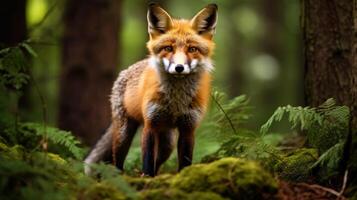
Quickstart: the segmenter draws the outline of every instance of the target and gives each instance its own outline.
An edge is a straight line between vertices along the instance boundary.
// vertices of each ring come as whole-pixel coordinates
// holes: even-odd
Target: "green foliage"
[[[103,178],[99,180],[89,177],[83,174],[83,166],[81,162],[70,160],[66,160],[55,154],[43,152],[35,151],[30,152],[26,149],[18,145],[10,147],[0,142],[0,199],[76,199],[76,197],[80,199],[101,199],[105,198],[114,199],[135,199],[136,192],[130,188],[122,178],[114,167],[107,165],[98,165],[98,175]]]
[[[330,178],[339,175],[339,174],[341,170],[341,163],[343,159],[343,154],[344,146],[345,142],[342,141],[336,144],[321,155],[315,163],[310,167],[313,169],[314,173],[320,175],[318,176],[322,178],[322,181],[326,181]]]
[[[50,127],[45,124],[29,123],[21,123],[17,112],[15,112],[14,116],[9,115],[9,110],[5,107],[11,104],[2,98],[0,112],[3,116],[0,122],[0,130],[2,139],[11,145],[15,145],[19,144],[30,150],[38,150],[38,148],[42,146],[46,149],[51,152],[57,153],[64,157],[71,156],[77,159],[83,158],[84,150],[79,147],[80,143],[70,132],[63,131],[56,128]],[[13,93],[17,96],[16,101],[18,101],[18,97],[21,95],[24,85],[28,84],[30,78],[29,71],[29,62],[31,57],[37,57],[36,53],[29,44],[29,40],[12,47],[5,48],[0,50],[0,86],[4,93],[9,96]]]
[[[66,154],[61,154],[60,150],[66,149],[64,150],[66,150],[74,156],[74,158],[78,159],[82,159],[84,157],[85,151],[80,147],[80,143],[77,138],[74,137],[71,133],[71,132],[61,130],[53,127],[49,127],[41,124],[35,123],[25,123],[22,125],[24,129],[25,130],[38,136],[44,137],[50,142],[49,147],[51,148],[56,147],[52,145],[56,145],[60,146],[55,149],[59,150],[55,153],[59,153],[61,155],[68,155]]]
[[[337,106],[333,99],[329,99],[317,108],[303,107],[293,107],[289,105],[283,107],[279,107],[265,124],[261,127],[261,131],[263,134],[267,133],[269,129],[275,121],[281,121],[285,113],[287,113],[289,122],[292,124],[292,128],[298,128],[298,127],[302,130],[306,131],[308,142],[314,147],[318,149],[321,154],[326,151],[338,143],[346,138],[348,132],[349,114],[349,108],[346,106]]]
[[[248,133],[244,133],[238,132],[238,134],[231,137],[227,141],[223,143],[217,151],[212,154],[205,156],[202,160],[202,162],[210,162],[221,158],[233,156],[234,157],[244,158],[252,160],[256,160],[260,161],[265,167],[272,168],[272,162],[274,163],[281,159],[282,153],[275,147],[282,138],[280,135],[261,136],[253,132],[252,132],[247,136],[243,136]]]
[[[213,126],[212,128],[217,131],[217,133],[224,136],[225,140],[218,149],[218,150],[213,153],[203,157],[202,162],[211,162],[211,161],[226,157],[237,157],[262,161],[265,165],[274,159],[279,159],[279,152],[275,147],[282,138],[280,135],[276,134],[262,135],[254,131],[245,128],[244,125],[247,123],[251,116],[250,111],[251,113],[252,108],[249,104],[249,99],[244,95],[236,97],[229,101],[225,100],[225,94],[215,91],[212,95],[215,107],[212,112],[213,117],[211,118]]]
[[[289,105],[282,107],[278,107],[274,113],[264,125],[262,125],[261,130],[262,133],[265,134],[269,131],[269,129],[275,121],[279,121],[278,122],[282,120],[285,113],[289,114],[288,120],[292,123],[292,128],[296,128],[300,123],[302,129],[304,130],[310,127],[315,123],[322,124],[322,117],[317,113],[315,108],[305,107],[304,108],[300,106],[296,107],[293,107]]]
[[[246,103],[240,104],[224,104],[220,106],[223,110],[217,119],[216,128],[222,132],[228,131],[230,135],[226,141],[221,145],[217,151],[204,157],[201,161],[208,162],[230,156],[243,158],[260,161],[266,168],[277,173],[281,178],[298,181],[306,181],[314,174],[327,180],[336,175],[340,172],[340,168],[343,157],[343,151],[344,145],[348,131],[349,111],[348,107],[344,106],[337,106],[333,99],[329,99],[324,103],[316,108],[306,107],[296,107],[290,106],[279,107],[265,124],[261,128],[261,133],[256,132],[242,128],[242,122],[245,118],[239,117],[243,114],[233,107],[241,105],[250,107]],[[281,143],[284,139],[283,135],[271,133],[267,134],[274,122],[283,120],[284,115],[287,115],[292,128],[303,130],[306,133],[307,143],[314,148],[306,150],[288,146],[289,151],[281,151],[286,147],[280,147]],[[246,111],[243,115],[250,115]],[[246,102],[244,101],[235,101],[238,102]],[[231,122],[233,126],[229,126]]]
[[[69,132],[61,130],[41,124],[35,123],[20,123],[15,126],[10,126],[3,131],[2,137],[11,145],[20,144],[29,149],[38,149],[41,144],[46,145],[48,149],[48,151],[59,154],[65,157],[73,157],[77,159],[82,159],[86,151],[80,147],[80,142]]]
[[[10,47],[6,48],[0,50],[0,83],[4,88],[19,90],[25,85],[29,82],[30,77],[28,73],[29,67],[29,56],[36,57],[37,55],[35,51],[32,48],[27,42],[24,42],[14,47]]]
[[[273,171],[280,175],[279,176],[279,177],[285,179],[283,180],[296,181],[307,181],[312,178],[312,173],[310,169],[318,159],[318,154],[316,150],[317,149],[312,149],[302,148],[291,152],[285,154],[285,155],[281,156],[279,160],[278,159],[276,163],[274,163],[274,167]]]
[[[223,136],[237,134],[237,130],[238,131],[242,130],[242,126],[249,120],[251,116],[250,112],[252,108],[249,104],[249,100],[246,95],[241,95],[229,100],[226,99],[226,95],[223,93],[218,91],[214,91],[211,96],[212,96],[212,101],[215,106],[210,115],[212,115],[211,122],[217,132],[218,135]]]
[[[341,162],[343,158],[343,151],[348,133],[349,117],[350,117],[349,108],[346,106],[338,106],[333,99],[329,99],[317,108],[305,107],[295,107],[289,106],[279,107],[265,124],[261,127],[261,131],[263,134],[267,133],[269,129],[275,121],[281,121],[285,113],[287,113],[289,122],[292,124],[292,128],[298,128],[306,133],[308,142],[312,147],[316,148],[321,155],[312,167],[316,171],[325,179],[329,179],[330,177],[338,174],[341,166]]]

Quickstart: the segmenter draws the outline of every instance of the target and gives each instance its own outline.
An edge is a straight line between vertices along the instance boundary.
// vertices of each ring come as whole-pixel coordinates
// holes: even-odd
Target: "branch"
[[[217,105],[218,107],[222,112],[229,123],[234,133],[237,135],[237,132],[231,120],[223,108],[218,101],[214,96],[214,94],[213,96],[211,92],[211,96],[214,101]]]

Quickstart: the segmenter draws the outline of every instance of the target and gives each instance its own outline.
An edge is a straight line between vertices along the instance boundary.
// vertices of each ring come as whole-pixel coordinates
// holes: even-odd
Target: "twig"
[[[42,113],[44,129],[44,135],[42,143],[42,147],[47,153],[48,146],[47,129],[47,105],[45,99],[40,90],[36,82],[31,74],[32,73],[28,73],[30,74],[30,79],[33,84],[36,91],[40,99],[42,106]]]
[[[339,199],[341,197],[345,190],[347,183],[348,174],[348,170],[346,170],[344,174],[343,182],[342,187],[339,193],[338,198]]]
[[[315,184],[311,185],[304,183],[302,183],[298,184],[306,187],[309,187],[317,189],[320,189],[327,192],[332,194],[338,197],[339,198],[345,199],[341,196],[340,197],[340,193],[330,188],[328,188],[318,185]]]
[[[218,107],[222,112],[229,123],[232,129],[235,134],[236,136],[237,134],[237,132],[231,120],[228,116],[224,109],[223,108],[214,96],[214,94],[213,96],[211,92],[211,96],[214,101],[217,105]]]

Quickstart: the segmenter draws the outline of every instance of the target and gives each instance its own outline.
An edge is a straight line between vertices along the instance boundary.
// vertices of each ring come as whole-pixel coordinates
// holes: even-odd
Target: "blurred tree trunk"
[[[228,54],[226,58],[228,59],[228,68],[226,74],[228,86],[228,93],[231,98],[235,97],[242,94],[243,90],[242,86],[244,85],[244,77],[242,69],[242,54],[244,50],[244,45],[242,45],[242,34],[240,33],[235,25],[235,19],[232,17],[228,17],[227,24],[231,24],[231,26],[226,27],[226,31],[228,32],[226,40],[227,47],[224,47],[228,49]],[[237,8],[241,5],[241,2],[235,1],[230,1],[232,2],[227,2],[227,6],[224,8],[227,13],[234,13]]]
[[[261,53],[266,54],[272,57],[276,62],[279,68],[280,74],[286,74],[282,65],[284,54],[284,50],[282,45],[283,37],[281,26],[283,23],[283,19],[284,13],[283,4],[282,0],[262,0],[259,5],[261,6],[260,10],[261,10],[262,17],[265,28],[263,36],[259,42]],[[283,76],[270,81],[270,83],[265,85],[261,93],[260,100],[263,102],[259,105],[268,105],[260,108],[260,112],[265,113],[269,113],[268,116],[264,116],[264,120],[270,115],[277,106],[282,104],[283,99],[286,93],[285,94],[284,86],[289,84],[288,80],[286,80],[284,76]],[[281,81],[285,83],[286,84],[281,84]]]
[[[237,44],[239,46],[240,42],[239,41],[241,37],[235,26],[231,26],[227,28],[229,32],[230,37],[229,38],[229,42],[227,42],[227,47],[229,50],[229,54],[231,54],[227,56],[228,60],[228,68],[229,66],[227,73],[229,89],[229,96],[231,97],[235,97],[242,94],[244,79],[244,78],[242,70],[241,54],[242,48],[237,48]],[[230,18],[230,22],[227,22],[233,24],[234,24],[233,20],[234,19]]]
[[[2,1],[0,4],[0,22],[1,26],[0,37],[0,44],[7,46],[12,46],[17,44],[25,40],[27,35],[26,18],[26,0],[13,0],[9,1]]]
[[[10,1],[4,1],[0,3],[0,22],[1,26],[0,37],[0,48],[5,47],[14,46],[23,41],[27,39],[26,9],[27,1],[25,0],[14,0]],[[31,104],[32,106],[30,95],[30,85],[26,84],[22,90],[22,94],[20,97],[18,104],[19,108],[23,113],[31,113]]]
[[[93,145],[97,139],[110,123],[111,116],[109,98],[113,82],[116,76],[116,69],[118,61],[119,30],[120,0],[68,0],[64,16],[64,20],[65,28],[63,38],[61,78],[60,83],[59,122],[60,128],[71,131],[81,139],[86,145]]]
[[[357,5],[355,1],[345,0],[334,0],[330,1],[314,0],[304,0],[303,5],[303,22],[305,46],[305,97],[307,105],[315,106],[319,105],[327,99],[333,97],[340,104],[349,106],[351,110],[351,129],[350,133],[353,143],[350,143],[349,156],[350,158],[349,163],[353,174],[351,175],[356,181],[357,157],[357,87],[357,9]]]

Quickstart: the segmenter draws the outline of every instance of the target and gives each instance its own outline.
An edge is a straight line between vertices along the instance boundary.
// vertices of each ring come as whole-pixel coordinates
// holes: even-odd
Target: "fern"
[[[117,169],[111,165],[98,164],[92,167],[102,176],[100,180],[83,174],[83,163],[73,160],[66,160],[55,154],[33,151],[18,145],[11,147],[0,143],[0,175],[1,179],[0,190],[0,199],[91,199],[137,199],[137,192],[129,186],[119,174]]]
[[[293,107],[291,106],[279,107],[265,124],[261,128],[261,133],[263,134],[267,133],[274,122],[279,121],[283,118],[284,114],[288,114],[288,121],[292,124],[292,128],[298,128],[305,131],[307,138],[309,144],[317,149],[321,155],[311,168],[320,172],[321,176],[325,178],[328,178],[338,173],[343,155],[343,149],[347,138],[350,114],[348,106],[337,106],[335,101],[332,99],[328,99],[323,104],[316,108],[306,107]]]
[[[261,133],[266,134],[269,130],[273,123],[277,121],[281,121],[284,115],[287,114],[289,122],[292,124],[292,128],[298,128],[306,131],[308,140],[311,145],[319,149],[320,152],[322,153],[329,149],[337,143],[342,139],[342,140],[347,136],[349,116],[349,108],[346,106],[337,106],[333,99],[329,99],[320,106],[316,108],[306,107],[293,107],[289,105],[283,107],[279,107],[269,119],[261,128]]]
[[[251,116],[250,112],[252,108],[249,104],[249,100],[246,95],[238,96],[230,100],[226,100],[225,94],[217,91],[212,92],[213,104],[216,108],[210,113],[212,117],[209,122],[205,122],[202,126],[207,130],[210,125],[212,130],[216,130],[220,136],[225,136],[225,142],[213,153],[202,158],[202,162],[208,162],[225,157],[231,156],[257,160],[267,160],[271,158],[278,159],[278,153],[275,147],[277,143],[281,140],[281,137],[277,135],[270,135],[262,136],[254,131],[247,129],[243,126],[247,123]]]
[[[327,179],[332,176],[337,175],[340,170],[340,165],[343,157],[340,155],[343,155],[344,145],[345,143],[342,141],[336,144],[321,155],[311,168],[312,170],[316,171],[320,174],[324,174],[320,176],[324,178],[325,179]]]
[[[249,120],[251,116],[250,112],[252,107],[249,104],[249,100],[246,95],[241,95],[229,100],[226,99],[226,95],[221,92],[215,91],[211,94],[213,101],[215,107],[212,110],[210,114],[212,116],[208,123],[201,126],[209,124],[211,125],[213,130],[217,130],[217,134],[220,136],[227,136],[235,135],[239,132],[242,132],[244,124]]]
[[[46,136],[49,141],[53,143],[51,144],[57,145],[61,145],[59,146],[64,147],[77,159],[82,159],[84,155],[85,151],[80,147],[80,142],[69,132],[61,130],[56,128],[50,127],[45,127],[44,125],[35,123],[26,123],[22,124],[22,129],[30,132],[38,136]]]
[[[320,125],[322,125],[323,118],[322,117],[316,110],[315,108],[305,107],[297,106],[299,107],[293,107],[289,105],[282,107],[278,107],[277,109],[264,125],[262,125],[261,130],[262,135],[267,133],[274,122],[278,122],[282,120],[286,112],[288,115],[288,119],[292,124],[292,128],[296,128],[300,125],[300,130],[305,130],[312,126],[312,124],[316,123]]]
[[[5,48],[0,50],[0,84],[4,86],[9,89],[21,90],[20,89],[29,82],[30,77],[28,73],[29,69],[28,70],[29,64],[29,55],[32,57],[36,57],[37,55],[35,51],[32,48],[27,42],[23,42],[18,44],[17,46]]]

